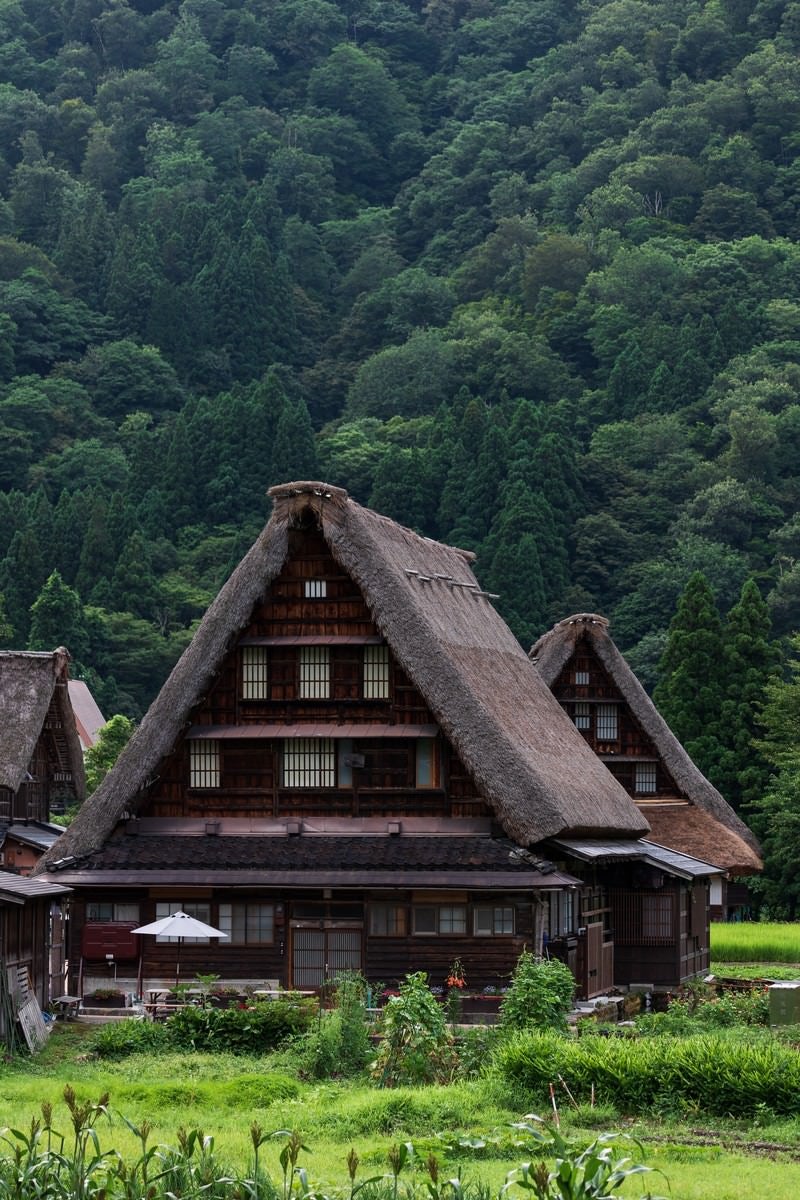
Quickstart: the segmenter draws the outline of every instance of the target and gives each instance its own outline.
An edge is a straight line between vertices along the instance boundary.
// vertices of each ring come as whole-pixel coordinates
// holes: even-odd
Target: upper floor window
[[[654,762],[637,762],[635,765],[634,782],[634,789],[636,793],[643,794],[652,794],[656,793],[657,787],[657,764]]]
[[[575,685],[580,686],[588,686],[590,681],[590,675],[588,671],[582,670],[576,670],[574,678]]]
[[[333,739],[318,738],[286,739],[283,744],[283,786],[287,788],[333,788],[335,784],[335,773],[336,757]]]
[[[268,651],[266,646],[244,646],[242,650],[242,681],[241,698],[246,700],[269,699],[268,675]]]
[[[327,595],[327,581],[323,579],[311,579],[304,581],[304,596],[308,599],[324,599]]]
[[[363,667],[363,698],[368,699],[389,699],[389,660],[388,645],[369,645],[364,648]]]
[[[305,646],[300,649],[299,670],[299,698],[304,699],[327,699],[330,695],[330,651],[328,646]]]
[[[220,742],[215,739],[202,740],[198,739],[190,741],[190,787],[199,789],[216,788],[220,787]]]
[[[589,730],[591,727],[591,714],[590,705],[585,702],[579,702],[574,705],[574,723],[577,729],[582,730]]]
[[[596,709],[596,721],[595,734],[598,741],[616,741],[618,737],[618,708],[616,704],[597,704]]]

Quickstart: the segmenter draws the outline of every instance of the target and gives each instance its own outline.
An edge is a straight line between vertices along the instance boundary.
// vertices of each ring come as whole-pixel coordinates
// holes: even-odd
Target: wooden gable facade
[[[651,829],[646,841],[659,849],[666,866],[604,857],[600,851],[591,857],[607,884],[608,920],[614,930],[616,982],[650,982],[667,989],[676,975],[683,981],[707,969],[709,960],[709,920],[724,917],[728,876],[755,872],[761,867],[753,836],[687,757],[611,640],[607,620],[595,614],[578,614],[559,623],[536,643],[530,654],[537,668],[579,733],[647,818]],[[692,858],[707,866],[704,871],[690,865]]]
[[[7,870],[27,873],[55,839],[56,828],[48,823],[50,816],[82,801],[85,793],[83,758],[68,692],[68,652],[62,648],[51,653],[0,651],[0,859]]]
[[[178,949],[173,941],[136,934],[135,928],[181,909],[228,935],[180,945],[180,976],[214,972],[230,983],[314,989],[345,968],[392,986],[410,970],[427,970],[433,985],[442,985],[457,958],[474,990],[505,985],[523,948],[569,947],[579,913],[591,927],[570,960],[583,991],[593,995],[613,982],[613,936],[601,866],[571,855],[571,870],[557,838],[604,838],[640,859],[648,823],[575,729],[495,610],[471,571],[471,554],[431,542],[354,503],[343,491],[317,482],[273,488],[275,511],[266,529],[214,601],[191,643],[118,762],[43,865],[73,889],[69,988],[84,993],[113,979],[123,989],[140,994],[175,977]]]

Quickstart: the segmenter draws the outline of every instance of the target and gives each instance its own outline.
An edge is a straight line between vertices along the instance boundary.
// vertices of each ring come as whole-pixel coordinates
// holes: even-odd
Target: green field
[[[67,1133],[70,1118],[61,1098],[65,1083],[72,1083],[81,1102],[109,1091],[110,1118],[96,1125],[100,1146],[134,1158],[140,1147],[121,1116],[136,1124],[152,1122],[151,1141],[175,1146],[177,1126],[197,1127],[214,1136],[214,1154],[243,1173],[250,1159],[249,1128],[254,1119],[267,1131],[298,1128],[310,1150],[299,1158],[312,1186],[328,1194],[339,1188],[350,1191],[345,1158],[353,1145],[360,1156],[360,1177],[386,1174],[390,1147],[410,1140],[421,1159],[416,1174],[406,1171],[403,1178],[417,1183],[420,1196],[427,1177],[423,1162],[434,1151],[449,1174],[486,1181],[495,1197],[509,1172],[527,1154],[524,1147],[515,1148],[510,1124],[529,1110],[525,1096],[493,1078],[436,1087],[380,1091],[364,1083],[299,1083],[280,1054],[264,1059],[226,1055],[175,1054],[132,1057],[117,1063],[97,1060],[87,1053],[86,1032],[77,1026],[58,1026],[44,1052],[36,1060],[20,1060],[1,1069],[0,1124],[24,1128],[46,1100],[54,1105],[53,1126]],[[794,1200],[800,1192],[800,1120],[775,1120],[767,1114],[750,1121],[709,1120],[698,1112],[674,1121],[583,1107],[574,1113],[565,1094],[558,1100],[564,1128],[588,1143],[600,1130],[622,1129],[642,1141],[645,1162],[665,1172],[670,1188],[658,1177],[644,1177],[654,1192],[672,1195],[673,1200],[741,1200],[746,1197]],[[265,1165],[275,1182],[281,1181],[278,1156],[286,1138],[269,1139],[263,1149]],[[464,1149],[456,1144],[463,1133],[484,1141],[486,1145]],[[622,1189],[627,1196],[641,1193],[641,1181],[631,1180]]]
[[[783,963],[800,964],[800,923],[743,922],[739,923],[712,923],[711,928],[711,959],[721,963],[731,962],[757,964]]]

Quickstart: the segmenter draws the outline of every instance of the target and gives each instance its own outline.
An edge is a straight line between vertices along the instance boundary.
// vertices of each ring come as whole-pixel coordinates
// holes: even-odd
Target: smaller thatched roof
[[[625,792],[596,759],[539,676],[471,571],[471,553],[427,539],[354,502],[343,489],[319,482],[297,482],[270,489],[275,507],[270,521],[209,608],[194,637],[115,766],[38,869],[57,858],[83,857],[102,846],[124,811],[137,812],[152,775],[191,720],[192,713],[287,558],[290,528],[318,527],[336,561],[361,590],[376,625],[404,671],[415,684],[509,837],[523,848],[555,834],[641,836],[649,825]]]
[[[597,614],[581,613],[562,620],[540,638],[531,649],[530,656],[547,685],[553,687],[562,669],[575,653],[578,643],[584,639],[618,689],[636,721],[652,742],[680,792],[679,798],[690,801],[688,805],[663,806],[657,802],[643,806],[652,830],[652,839],[736,873],[747,874],[761,870],[760,849],[754,835],[696,766],[664,720],[610,636],[608,619]]]
[[[16,792],[23,781],[52,701],[56,707],[66,745],[69,766],[78,798],[82,800],[85,787],[82,751],[68,692],[68,652],[62,647],[50,652],[0,651],[0,786]]]

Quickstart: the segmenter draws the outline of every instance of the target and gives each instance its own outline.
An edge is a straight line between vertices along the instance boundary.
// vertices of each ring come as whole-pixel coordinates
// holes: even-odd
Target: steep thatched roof
[[[698,811],[693,815],[690,806],[647,804],[646,814],[653,830],[652,839],[742,874],[761,870],[758,844],[754,836],[721,795],[698,769],[664,720],[610,636],[608,619],[596,614],[581,613],[562,620],[536,642],[529,654],[545,683],[552,687],[564,666],[575,652],[577,643],[584,638],[617,687],[635,719],[652,742],[680,792]]]
[[[581,739],[478,584],[470,568],[471,554],[424,538],[353,502],[344,490],[322,483],[292,483],[271,489],[275,509],[269,523],[211,605],[193,639],[114,768],[47,859],[85,855],[103,844],[124,810],[135,811],[141,793],[212,682],[214,674],[287,557],[289,527],[316,520],[335,559],[361,589],[375,621],[403,669],[414,682],[510,837],[524,847],[556,833],[642,835],[649,827],[625,792],[610,776]]]
[[[16,792],[23,780],[50,706],[54,699],[65,740],[68,762],[78,797],[82,798],[85,784],[82,753],[68,693],[68,669],[69,655],[63,647],[51,652],[0,651],[0,786]]]

